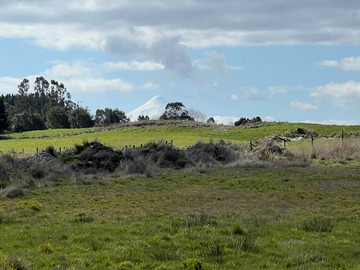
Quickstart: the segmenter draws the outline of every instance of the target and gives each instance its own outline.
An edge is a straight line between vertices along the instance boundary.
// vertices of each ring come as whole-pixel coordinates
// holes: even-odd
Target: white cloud
[[[91,61],[87,62],[82,62],[78,61],[69,63],[65,62],[56,64],[52,67],[44,71],[43,73],[46,78],[55,78],[59,81],[66,81],[66,86],[70,93],[79,92],[93,92],[102,93],[110,91],[131,91],[133,88],[133,84],[126,82],[119,78],[106,78],[104,75],[104,70],[100,68],[99,70]]]
[[[151,82],[145,82],[147,83],[143,83],[140,87],[141,89],[150,90],[156,89],[160,86],[158,84]]]
[[[71,93],[76,92],[82,92],[86,93],[91,92],[102,93],[112,91],[118,91],[123,92],[130,91],[133,89],[133,85],[124,81],[120,79],[113,79],[95,78],[91,78],[86,80],[72,79],[67,82],[66,87],[71,90],[70,91]]]
[[[57,0],[8,1],[2,0],[0,10],[0,38],[26,38],[43,47],[60,50],[67,50],[71,48],[82,48],[102,50],[119,55],[130,57],[138,56],[162,64],[165,69],[189,78],[194,71],[193,60],[188,53],[188,48],[212,48],[220,46],[283,44],[360,44],[360,25],[359,6],[357,1],[348,1],[344,4],[336,0],[300,1],[276,0],[261,1],[233,0],[183,1],[180,5],[175,1],[142,0],[132,1],[88,0],[74,1],[65,5],[63,1]],[[211,53],[207,57],[208,64],[221,70],[234,69],[239,67],[226,65],[221,54]],[[344,66],[350,69],[358,68],[358,59],[348,59]]]
[[[320,121],[304,120],[303,123],[310,123],[326,125],[348,125],[346,126],[355,125],[360,125],[360,120],[337,120],[333,119],[335,120],[326,120]]]
[[[74,61],[76,62],[58,62],[48,69],[40,73],[41,74],[27,76],[31,84],[34,82],[36,77],[41,76],[45,77],[48,80],[54,79],[65,84],[65,86],[70,93],[74,93],[78,92],[85,93],[89,92],[102,93],[112,91],[119,91],[124,92],[134,90],[134,85],[119,78],[108,78],[105,76],[103,68],[97,68],[97,66],[90,61],[88,62]],[[17,93],[17,87],[23,78],[3,77],[0,80],[0,91],[7,93]],[[29,88],[32,89],[32,86]]]
[[[326,60],[319,63],[321,66],[334,68],[338,68],[343,70],[354,71],[360,71],[360,57],[356,57],[352,56],[354,57],[345,57],[338,61],[334,60]]]
[[[311,96],[318,99],[323,101],[328,102],[335,106],[345,108],[360,108],[360,82],[349,81],[344,83],[335,83],[333,82],[323,86],[321,86],[316,89],[311,94]]]
[[[276,122],[277,121],[275,117],[271,116],[264,116],[266,117],[262,118],[263,121],[270,122]]]
[[[196,65],[201,69],[212,69],[225,73],[231,70],[238,70],[242,69],[242,68],[238,66],[228,65],[224,54],[221,54],[215,51],[209,51],[211,52],[206,52],[204,56],[204,59],[194,61],[195,65]]]
[[[332,60],[326,60],[319,63],[320,66],[329,67],[335,68],[333,67],[338,67],[339,63],[338,61]]]
[[[214,119],[217,124],[230,125],[234,125],[235,121],[239,120],[240,119],[233,116],[213,116]]]
[[[270,86],[268,89],[268,90],[272,95],[279,94],[283,94],[287,93],[288,90],[286,86]]]
[[[94,65],[90,62],[78,61],[74,61],[76,62],[55,62],[53,63],[54,65],[48,69],[43,72],[45,78],[54,78],[65,79],[67,80],[73,78],[90,78],[96,76],[95,71]]]
[[[147,61],[139,62],[134,60],[130,62],[106,62],[102,64],[103,68],[108,71],[118,70],[125,71],[154,71],[161,70],[165,69],[163,64],[151,61]]]
[[[20,83],[22,80],[22,79],[11,77],[0,77],[0,94],[15,94],[18,92],[18,88],[17,87]]]
[[[242,87],[239,92],[241,93],[239,94],[234,94],[229,97],[234,101],[245,100],[262,100],[266,99],[266,98],[263,92],[257,88],[253,87]]]
[[[298,100],[294,100],[296,101],[293,101],[289,104],[293,107],[304,111],[313,110],[319,109],[318,108],[317,106],[310,103],[302,102]]]
[[[105,37],[110,34],[118,33],[127,28],[131,30],[137,27],[146,27],[154,33],[162,33],[167,36],[181,36],[183,44],[193,47],[210,47],[224,45],[254,44],[288,44],[313,42],[318,43],[335,43],[342,42],[355,43],[359,42],[358,30],[359,16],[352,16],[358,9],[358,5],[355,1],[346,5],[333,1],[318,0],[320,1],[291,2],[284,0],[254,1],[250,2],[246,0],[208,1],[183,1],[181,5],[173,1],[142,0],[134,1],[77,1],[65,5],[59,0],[42,1],[38,0],[2,3],[3,10],[0,22],[10,24],[13,32],[2,31],[2,36],[31,36],[37,40],[41,38],[40,44],[44,44],[52,42],[54,47],[58,46],[59,37],[73,36],[74,45],[79,44],[84,45],[82,38],[101,41],[98,37]],[[49,32],[43,28],[53,29],[52,38],[45,38]],[[91,39],[90,31],[96,35]],[[36,29],[41,31],[25,31]]]
[[[231,116],[213,116],[214,119],[217,124],[230,125],[232,125],[233,126],[238,119],[239,121],[239,117]],[[278,121],[273,117],[271,116],[267,116],[261,119],[264,121],[269,122],[274,122]]]

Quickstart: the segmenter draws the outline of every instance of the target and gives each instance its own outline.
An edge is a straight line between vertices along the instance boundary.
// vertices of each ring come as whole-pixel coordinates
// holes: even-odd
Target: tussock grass
[[[306,232],[331,232],[334,226],[334,223],[332,219],[325,217],[319,216],[317,216],[313,218],[305,221],[301,224],[301,228]]]

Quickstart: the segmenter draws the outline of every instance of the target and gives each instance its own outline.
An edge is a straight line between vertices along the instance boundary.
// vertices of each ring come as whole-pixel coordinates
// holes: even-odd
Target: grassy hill
[[[222,139],[226,141],[237,143],[245,143],[269,136],[288,134],[300,128],[306,129],[314,131],[321,136],[340,136],[343,131],[346,134],[360,134],[360,126],[342,126],[295,123],[264,123],[260,125],[256,125],[241,127],[235,127],[218,125],[209,126],[184,122],[179,122],[166,125],[163,122],[156,126],[152,121],[146,125],[141,126],[131,125],[121,125],[108,128],[72,129],[47,130],[26,132],[14,134],[9,134],[1,137],[0,146],[0,152],[7,153],[11,151],[22,152],[29,154],[35,153],[38,148],[40,150],[52,145],[56,150],[73,147],[76,144],[80,144],[85,140],[90,141],[97,140],[102,143],[116,149],[122,148],[126,146],[139,146],[151,141],[173,141],[175,146],[180,148],[188,146],[200,141],[207,142]]]

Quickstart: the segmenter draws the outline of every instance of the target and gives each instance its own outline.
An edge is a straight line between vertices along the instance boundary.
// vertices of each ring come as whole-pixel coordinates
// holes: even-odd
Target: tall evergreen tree
[[[0,133],[1,133],[8,128],[8,121],[7,114],[5,109],[4,98],[2,95],[0,98]]]

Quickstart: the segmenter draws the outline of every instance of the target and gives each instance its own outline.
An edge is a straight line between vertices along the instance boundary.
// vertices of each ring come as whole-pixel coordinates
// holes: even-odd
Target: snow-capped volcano
[[[166,99],[160,96],[155,96],[145,103],[137,108],[128,113],[127,112],[127,117],[132,121],[137,121],[137,120],[140,115],[147,116],[152,120],[157,120],[164,113],[166,105],[169,103]]]

